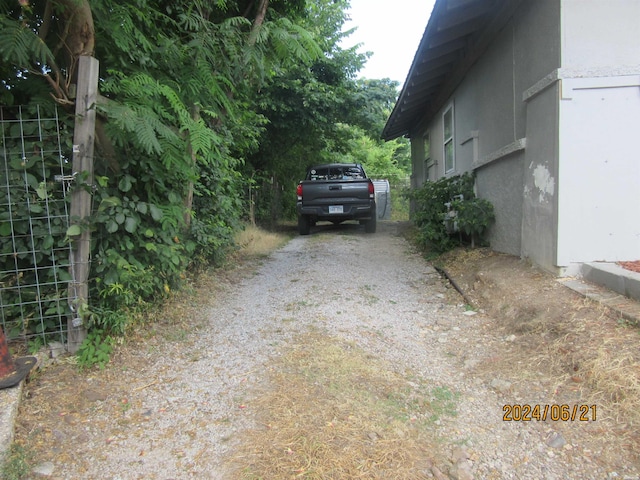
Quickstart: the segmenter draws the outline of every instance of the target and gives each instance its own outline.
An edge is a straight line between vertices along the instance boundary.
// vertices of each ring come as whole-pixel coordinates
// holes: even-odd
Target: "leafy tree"
[[[243,1],[219,0],[213,2],[145,0],[124,3],[111,0],[52,0],[34,3],[0,0],[0,72],[2,76],[0,95],[4,104],[27,104],[53,100],[73,114],[73,88],[79,55],[92,54],[100,60],[100,94],[95,165],[96,177],[92,282],[93,298],[101,298],[101,304],[94,309],[104,316],[135,308],[173,288],[190,262],[217,259],[231,242],[232,233],[242,214],[242,178],[238,172],[247,156],[256,150],[264,122],[263,116],[251,108],[261,85],[276,71],[313,61],[321,54],[316,42],[296,20],[304,11],[304,0]]]
[[[349,122],[362,128],[371,138],[379,139],[387,119],[391,113],[397,97],[399,85],[398,82],[388,79],[361,79],[357,80],[353,88],[353,93],[350,100],[351,101]]]
[[[368,55],[340,47],[349,0],[138,0],[132,3],[113,0],[52,0],[37,2],[26,0],[0,0],[0,101],[6,105],[56,103],[72,117],[78,56],[88,54],[100,60],[100,100],[97,107],[94,208],[91,225],[93,242],[91,287],[94,313],[90,317],[101,331],[123,330],[128,312],[136,312],[146,303],[172,290],[188,267],[218,260],[231,245],[233,232],[250,211],[271,222],[293,213],[293,187],[310,162],[361,160],[376,175],[400,174],[408,167],[406,142],[382,144],[379,136],[396,95],[397,85],[388,80],[355,80]]]
[[[302,64],[286,70],[275,72],[262,89],[257,110],[268,122],[261,136],[259,150],[249,158],[249,169],[253,178],[263,178],[269,180],[258,186],[257,211],[263,222],[272,223],[282,217],[292,217],[295,213],[294,197],[290,193],[310,163],[355,161],[372,164],[367,168],[380,176],[406,177],[410,164],[407,141],[402,139],[385,145],[379,137],[397,96],[397,83],[390,80],[356,80],[355,76],[366,61],[368,55],[357,53],[356,47],[344,50],[340,46],[340,41],[351,33],[342,31],[346,18],[347,1],[318,0],[308,4],[308,16],[302,22],[323,50],[323,55],[309,66]]]

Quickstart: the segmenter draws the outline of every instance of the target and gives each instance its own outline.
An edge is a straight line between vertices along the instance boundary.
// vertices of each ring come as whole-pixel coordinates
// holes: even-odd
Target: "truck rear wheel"
[[[311,223],[309,216],[305,215],[299,215],[298,218],[298,226],[299,234],[302,235],[309,235],[310,231]]]
[[[368,233],[375,233],[376,231],[377,221],[376,223],[376,218],[375,216],[365,222],[365,232]]]

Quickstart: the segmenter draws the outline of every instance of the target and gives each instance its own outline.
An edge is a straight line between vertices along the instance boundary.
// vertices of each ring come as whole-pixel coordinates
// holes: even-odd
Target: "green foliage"
[[[452,211],[456,212],[455,220],[459,229],[471,238],[472,247],[475,247],[475,239],[483,234],[484,232],[495,219],[493,206],[488,200],[479,198],[473,198],[464,200],[456,199],[451,204]]]
[[[32,112],[24,108],[22,122],[3,122],[0,148],[3,154],[0,160],[0,184],[3,192],[0,197],[0,284],[2,291],[1,319],[5,320],[6,333],[9,338],[28,337],[59,329],[61,319],[65,319],[68,311],[66,285],[71,278],[67,267],[69,263],[69,245],[67,235],[67,204],[64,197],[62,182],[55,182],[55,176],[65,173],[66,163],[61,158],[56,121],[50,120],[52,111],[43,107],[40,111],[41,121],[28,118]],[[6,120],[15,111],[5,110]]]
[[[444,416],[453,417],[457,417],[457,406],[460,398],[460,394],[452,391],[446,386],[442,387],[434,387],[431,392],[429,400],[428,399],[431,412],[430,421],[436,421]]]
[[[195,248],[193,242],[183,238],[183,205],[180,196],[170,190],[149,182],[142,183],[125,175],[111,180],[114,186],[96,191],[96,197],[101,199],[93,219],[95,245],[93,264],[93,275],[98,289],[103,290],[117,284],[124,285],[117,307],[151,300],[164,291],[166,285],[175,285],[189,262],[189,255]],[[155,202],[143,201],[142,198],[155,198],[159,193],[163,190],[166,199]]]
[[[100,92],[105,100],[99,103],[95,165],[94,211],[90,221],[60,229],[60,238],[37,231],[37,254],[64,247],[86,228],[92,230],[91,309],[86,325],[113,334],[121,334],[148,302],[157,301],[177,286],[189,266],[219,261],[232,243],[233,233],[243,214],[243,180],[238,173],[246,157],[256,149],[266,119],[252,108],[260,84],[276,72],[314,61],[323,53],[299,20],[306,15],[304,0],[274,1],[263,24],[254,29],[253,10],[234,2],[181,1],[169,3],[150,0],[135,2],[95,0],[90,5],[95,31],[95,56],[100,62]],[[53,10],[45,12],[45,1],[26,5],[0,0],[2,51],[0,55],[1,99],[28,104],[53,95],[64,103],[67,84],[76,83],[64,76],[76,72],[75,57],[66,51],[73,16],[89,3],[48,1]],[[41,172],[27,160],[26,166],[17,165],[16,177],[25,177],[29,191],[13,195],[19,220],[13,227],[20,236],[29,228],[29,214],[37,216],[48,196],[49,171]],[[55,302],[67,296],[65,291],[52,298],[52,308],[62,308],[66,303]],[[0,221],[3,235],[12,227],[4,216]],[[71,128],[60,135],[71,145]],[[25,334],[25,325],[19,324],[14,333]],[[13,251],[8,243],[2,245],[2,252]],[[30,262],[25,254],[20,253],[20,262]],[[2,260],[10,263],[13,258],[3,255]],[[11,315],[20,319],[19,310]]]
[[[476,198],[474,190],[475,179],[473,175],[466,173],[462,175],[444,178],[434,182],[426,181],[421,188],[411,191],[410,196],[415,203],[414,222],[418,228],[419,233],[417,239],[422,245],[440,252],[444,252],[459,244],[461,238],[451,235],[460,229],[472,238],[472,243],[475,236],[480,236],[493,220],[493,207],[487,200]]]
[[[19,480],[27,478],[33,467],[34,462],[37,460],[34,456],[33,452],[27,448],[14,442],[13,442],[2,465],[0,465],[0,478],[7,480]]]
[[[85,369],[97,366],[102,370],[110,360],[110,356],[113,350],[113,341],[112,337],[105,335],[103,331],[99,329],[93,329],[87,336],[87,337],[80,346],[77,353],[77,359],[79,367]]]
[[[265,180],[255,182],[255,210],[258,221],[264,224],[272,224],[275,218],[293,218],[295,214],[295,198],[292,194],[296,183],[302,178],[308,165],[327,162],[356,162],[365,164],[369,176],[398,181],[409,177],[410,159],[406,140],[383,143],[379,136],[397,95],[397,83],[389,80],[355,80],[354,76],[366,60],[366,55],[356,53],[356,47],[344,50],[338,45],[349,33],[341,31],[346,19],[347,0],[318,0],[307,4],[308,14],[301,24],[314,35],[314,39],[322,49],[322,55],[310,64],[299,64],[275,72],[265,83],[257,100],[258,112],[269,121],[262,133],[258,150],[247,158],[246,176]]]
[[[398,93],[399,84],[389,79],[360,79],[355,82],[352,87],[352,94],[349,99],[351,105],[349,109],[349,122],[361,128],[373,139],[379,140],[381,133],[392,110],[396,100]],[[408,140],[404,139],[404,143],[408,144]]]
[[[30,355],[36,355],[45,345],[45,343],[42,337],[38,336],[31,339],[28,344],[28,350]]]
[[[410,189],[407,182],[390,182],[391,206],[391,220],[396,221],[408,221],[410,218],[410,205],[408,197]]]
[[[355,75],[368,56],[340,47],[349,0],[271,0],[264,23],[256,25],[256,3],[194,0],[177,2],[96,0],[89,2],[20,2],[0,0],[0,102],[33,105],[52,96],[69,110],[60,114],[73,120],[74,111],[68,86],[74,83],[77,56],[69,54],[74,14],[82,14],[81,7],[90,7],[95,29],[95,57],[101,62],[94,162],[93,211],[89,221],[66,228],[63,215],[54,221],[56,235],[45,235],[36,221],[38,252],[63,251],[81,232],[90,229],[92,237],[90,292],[91,310],[84,319],[89,329],[109,335],[122,334],[150,302],[159,301],[180,284],[186,269],[221,261],[233,242],[233,233],[254,206],[258,217],[271,222],[295,213],[294,197],[289,193],[309,163],[351,160],[365,163],[370,174],[394,180],[406,177],[409,164],[406,140],[383,144],[378,136],[397,94],[397,85],[389,81],[355,81]],[[15,209],[21,216],[37,213],[54,193],[50,171],[38,172],[29,160],[16,167],[29,186],[27,194],[16,193]],[[71,163],[72,124],[60,131],[65,147],[65,162]],[[53,292],[48,310],[66,308],[66,292]],[[0,212],[0,233],[6,234],[9,224]],[[33,322],[28,329],[51,329],[47,323]],[[25,220],[13,224],[18,233],[28,228]],[[79,180],[86,179],[87,172],[77,172]],[[0,252],[11,251],[5,242]],[[54,273],[64,277],[66,268]],[[24,334],[24,324],[15,328]]]
[[[32,65],[38,63],[43,64],[50,63],[53,56],[45,43],[37,36],[33,30],[23,23],[18,23],[10,20],[9,18],[0,16],[0,43],[3,47],[0,51],[0,57],[4,63],[23,66]]]
[[[348,125],[339,125],[343,130],[344,139],[347,149],[342,157],[344,162],[353,163],[359,163],[364,165],[368,176],[372,178],[385,179],[392,181],[401,181],[408,178],[409,172],[398,163],[398,150],[404,150],[403,139],[387,142],[372,138],[368,135],[359,127]]]

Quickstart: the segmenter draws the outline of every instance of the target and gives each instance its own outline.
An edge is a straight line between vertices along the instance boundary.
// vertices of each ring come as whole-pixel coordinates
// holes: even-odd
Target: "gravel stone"
[[[468,317],[461,299],[436,270],[408,245],[393,223],[379,222],[377,234],[365,234],[361,226],[315,227],[310,236],[296,237],[257,266],[255,274],[214,293],[217,302],[206,313],[206,328],[193,333],[192,343],[177,342],[159,354],[140,350],[137,367],[118,372],[132,387],[123,405],[124,417],[112,418],[107,409],[98,408],[82,426],[85,440],[72,459],[54,464],[55,479],[99,478],[104,479],[225,479],[225,461],[233,455],[243,430],[255,427],[255,413],[252,400],[265,383],[272,361],[287,352],[295,335],[314,328],[354,343],[398,372],[413,371],[414,380],[441,386],[457,394],[457,416],[440,418],[435,424],[441,443],[454,461],[448,466],[431,466],[427,475],[446,480],[442,470],[448,469],[457,479],[591,479],[616,478],[584,453],[579,432],[563,431],[561,443],[546,444],[549,425],[539,422],[503,422],[503,404],[512,402],[511,383],[497,378],[489,383],[473,374],[474,367],[490,355],[485,346],[487,317],[481,313]],[[65,439],[75,434],[60,425],[60,448],[64,450]],[[380,440],[375,432],[364,433],[373,442]],[[567,443],[573,445],[571,450],[558,448]],[[95,395],[97,404],[104,399]]]

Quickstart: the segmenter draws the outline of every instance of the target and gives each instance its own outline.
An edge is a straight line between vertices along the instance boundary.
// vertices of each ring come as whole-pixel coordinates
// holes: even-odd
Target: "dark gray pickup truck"
[[[366,233],[376,233],[376,210],[374,186],[371,180],[367,176],[361,164],[342,164],[338,163],[311,166],[307,171],[306,178],[297,185],[297,203],[298,227],[300,235],[309,235],[311,226],[318,221],[329,221],[337,224],[349,220],[357,220],[364,225]]]

